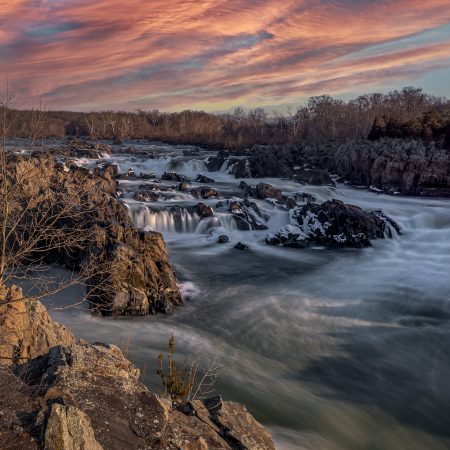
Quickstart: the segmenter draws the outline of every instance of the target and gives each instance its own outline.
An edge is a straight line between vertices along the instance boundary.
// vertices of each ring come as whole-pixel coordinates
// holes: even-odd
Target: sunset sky
[[[41,96],[49,109],[97,110],[104,109],[145,109],[178,110],[187,108],[220,111],[239,105],[251,107],[302,103],[308,96],[327,93],[345,98],[366,92],[385,91],[407,85],[422,86],[428,93],[450,96],[450,0],[181,0],[0,0],[0,80],[11,79],[24,102],[34,96]]]

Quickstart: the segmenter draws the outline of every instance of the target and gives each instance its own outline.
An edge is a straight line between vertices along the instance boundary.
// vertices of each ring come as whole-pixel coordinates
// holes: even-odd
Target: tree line
[[[40,105],[30,110],[10,110],[10,137],[22,137],[38,142],[46,138],[71,136],[95,139],[110,139],[120,142],[127,139],[143,139],[227,148],[244,148],[254,144],[293,143],[304,141],[312,145],[317,145],[331,140],[374,137],[374,122],[377,135],[409,135],[430,137],[449,127],[450,118],[450,102],[445,98],[425,94],[421,88],[406,87],[401,90],[394,90],[386,94],[377,93],[365,95],[346,101],[325,95],[311,97],[305,104],[296,108],[288,106],[284,112],[274,112],[270,114],[262,108],[247,110],[236,108],[233,112],[217,114],[188,110],[180,112],[162,112],[155,109],[147,111],[139,110],[134,112],[116,111],[91,112],[45,111]]]

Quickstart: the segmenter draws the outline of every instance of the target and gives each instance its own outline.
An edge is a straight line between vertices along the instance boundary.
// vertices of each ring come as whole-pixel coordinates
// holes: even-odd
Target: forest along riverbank
[[[266,245],[266,237],[293,222],[292,214],[272,201],[249,197],[253,204],[245,208],[256,221],[252,230],[245,230],[229,202],[243,202],[244,191],[225,162],[217,171],[208,172],[207,159],[216,153],[184,146],[146,145],[141,148],[154,154],[152,158],[135,153],[107,156],[104,161],[116,163],[123,175],[119,186],[134,223],[141,228],[162,232],[183,293],[185,304],[172,315],[124,320],[99,319],[82,310],[54,311],[53,317],[71,328],[78,337],[119,344],[144,373],[144,382],[156,389],[160,383],[154,370],[156,360],[171,333],[175,333],[179,358],[197,354],[217,359],[224,367],[216,389],[226,398],[245,403],[253,414],[272,431],[278,448],[359,449],[370,446],[376,448],[445,449],[450,445],[447,418],[450,412],[450,394],[446,387],[450,371],[449,328],[450,204],[449,200],[389,196],[347,186],[343,184],[314,186],[280,178],[245,180],[250,187],[264,181],[290,198],[297,193],[312,196],[319,203],[334,199],[372,211],[381,210],[401,227],[401,235],[390,228],[391,239],[374,239],[372,247],[361,249],[330,248],[322,245],[294,248]],[[87,157],[78,162],[88,166],[99,163]],[[239,242],[250,248],[246,252],[233,248]],[[218,244],[219,236],[227,236],[228,242]],[[185,187],[181,174],[191,181]],[[201,179],[195,182],[199,174],[214,180]],[[211,191],[200,191],[201,186],[208,186]]]

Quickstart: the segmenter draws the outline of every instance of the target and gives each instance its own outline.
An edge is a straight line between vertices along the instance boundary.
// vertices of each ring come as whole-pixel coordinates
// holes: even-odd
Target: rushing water
[[[264,179],[286,192],[310,192],[321,202],[334,197],[370,210],[381,209],[400,224],[403,234],[393,239],[375,241],[372,248],[361,250],[336,250],[322,248],[290,249],[268,246],[264,242],[267,231],[238,231],[230,215],[223,212],[202,221],[189,207],[199,202],[186,193],[147,203],[126,200],[136,226],[163,232],[186,302],[173,315],[119,320],[99,319],[80,309],[54,311],[54,317],[68,325],[80,338],[118,343],[142,371],[146,383],[157,392],[160,388],[156,367],[157,355],[165,349],[169,335],[174,332],[179,359],[197,354],[216,359],[223,368],[216,388],[225,398],[245,403],[251,412],[272,431],[279,449],[359,450],[364,449],[449,449],[450,443],[450,202],[445,200],[385,196],[341,185],[336,188],[303,186],[288,180]],[[153,173],[158,177],[166,170],[175,170],[195,179],[198,173],[208,173],[203,160],[212,153],[203,152],[198,156],[182,156],[182,147],[154,146],[159,158],[145,160],[130,155],[111,157],[124,173],[131,166],[136,172]],[[239,181],[224,170],[207,174],[216,179],[215,188],[228,198],[240,197]],[[266,217],[269,230],[276,230],[290,221],[288,212],[260,200],[258,205]],[[121,182],[127,192],[148,180]],[[251,251],[244,252],[232,248],[239,241],[249,244]],[[231,243],[220,245],[216,243],[219,234],[228,234]],[[218,199],[204,201],[214,207]]]

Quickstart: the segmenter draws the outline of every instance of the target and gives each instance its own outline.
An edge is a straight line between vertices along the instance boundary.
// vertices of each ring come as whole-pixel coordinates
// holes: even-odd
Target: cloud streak
[[[117,109],[154,108],[168,109],[199,108],[214,110],[239,104],[251,105],[285,103],[324,92],[341,94],[401,81],[414,82],[437,68],[450,67],[450,0],[382,0],[375,2],[367,0],[162,0],[95,0],[58,0],[11,0],[0,3],[0,77],[15,80],[23,98],[42,94],[49,107],[85,110],[111,108]]]

